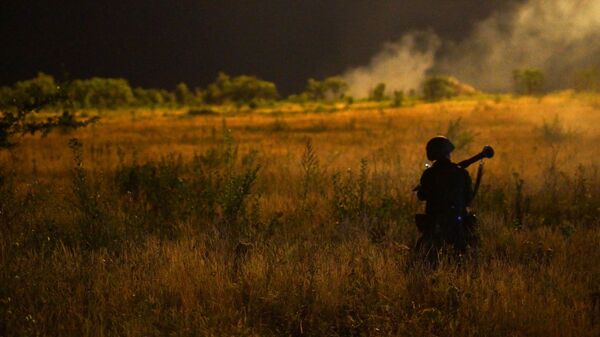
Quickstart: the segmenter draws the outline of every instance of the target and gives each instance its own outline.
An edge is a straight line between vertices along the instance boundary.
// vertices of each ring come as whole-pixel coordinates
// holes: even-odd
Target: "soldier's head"
[[[428,141],[426,148],[427,157],[430,161],[434,161],[439,160],[445,158],[449,158],[450,153],[454,150],[455,147],[449,139],[443,136],[436,136]]]

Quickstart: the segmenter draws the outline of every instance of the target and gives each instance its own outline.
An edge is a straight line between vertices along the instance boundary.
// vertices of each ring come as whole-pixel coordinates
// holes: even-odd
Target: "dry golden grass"
[[[286,335],[339,336],[362,335],[387,336],[598,336],[600,332],[600,177],[596,176],[600,154],[600,106],[598,97],[563,93],[541,98],[487,98],[443,102],[398,109],[371,107],[327,113],[277,113],[270,111],[232,116],[187,116],[184,111],[108,112],[99,124],[69,134],[53,133],[46,138],[25,137],[17,148],[1,153],[5,179],[0,206],[0,336],[161,336]],[[475,205],[481,220],[482,245],[479,259],[458,267],[449,261],[432,273],[411,264],[410,247],[417,235],[411,216],[422,206],[410,192],[425,164],[424,143],[461,117],[454,141],[474,137],[471,143],[456,151],[454,159],[464,159],[488,143],[495,147],[497,156],[487,162],[483,185]],[[187,195],[200,187],[193,185],[195,171],[186,166],[197,156],[215,148],[224,153],[237,146],[238,160],[228,168],[215,161],[201,167],[223,173],[226,180],[230,170],[243,174],[242,156],[257,150],[258,177],[239,212],[228,218],[226,197],[235,199],[238,187],[217,197],[213,212],[187,211],[196,199]],[[159,182],[177,176],[158,192],[159,200],[151,199],[150,194],[121,193],[118,173],[127,167],[144,179],[140,167],[148,162]],[[77,169],[68,141],[73,137],[82,141],[83,169]],[[314,149],[315,169],[307,173],[302,160],[309,138]],[[214,185],[225,190],[230,186],[217,179]],[[516,187],[521,178],[524,182],[521,195]],[[335,188],[333,175],[344,188]]]

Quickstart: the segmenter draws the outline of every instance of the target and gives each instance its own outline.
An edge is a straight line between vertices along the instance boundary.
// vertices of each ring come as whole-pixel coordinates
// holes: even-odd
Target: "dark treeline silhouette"
[[[180,83],[172,90],[150,88],[132,87],[126,79],[120,78],[105,78],[95,77],[87,79],[78,79],[66,82],[57,82],[53,76],[39,72],[35,78],[17,82],[10,86],[0,87],[0,110],[8,110],[46,100],[50,97],[60,94],[66,98],[45,106],[52,108],[62,108],[64,104],[69,104],[69,107],[77,109],[112,109],[128,107],[166,107],[189,106],[204,104],[228,104],[257,106],[262,103],[278,99],[279,95],[275,84],[250,76],[244,76],[231,77],[221,72],[216,80],[205,89],[201,88],[190,89],[186,83]]]
[[[82,109],[112,109],[132,107],[146,107],[150,108],[194,106],[209,104],[230,104],[239,107],[246,106],[253,108],[267,105],[283,99],[293,102],[323,101],[330,102],[343,101],[352,102],[354,98],[348,95],[349,86],[342,76],[333,76],[320,80],[309,78],[304,91],[285,98],[280,97],[276,84],[249,75],[231,76],[220,72],[215,81],[204,88],[191,88],[183,81],[171,90],[152,88],[132,87],[127,79],[94,77],[87,79],[79,79],[63,82],[57,81],[53,76],[40,72],[34,78],[17,82],[10,86],[0,87],[0,110],[5,111],[15,107],[34,104],[60,93],[67,98],[48,107],[62,108],[61,104],[68,102],[69,108]],[[407,95],[428,101],[437,101],[461,95],[470,95],[478,92],[475,88],[452,77],[436,75],[428,77],[424,82],[418,95],[414,89]],[[525,95],[537,95],[544,94],[544,83],[545,75],[541,70],[524,68],[513,71],[514,93]],[[578,91],[589,91],[598,92],[600,88],[600,69],[592,68],[576,71],[570,79],[570,87]],[[371,92],[367,100],[380,102],[391,100],[393,106],[402,106],[404,91],[395,90],[386,93],[386,83],[379,83]]]
[[[254,108],[282,99],[275,84],[255,77],[246,75],[230,76],[221,72],[213,83],[204,88],[191,88],[185,83],[181,82],[172,90],[153,88],[132,87],[127,79],[94,77],[87,79],[77,79],[66,82],[59,82],[53,76],[40,72],[34,78],[17,82],[10,86],[0,87],[0,110],[9,110],[43,101],[59,94],[65,98],[44,106],[48,108],[63,108],[65,104],[74,109],[112,109],[134,107],[147,107],[152,108],[194,106],[206,104],[231,104],[239,107],[244,106]],[[322,100],[333,101],[345,98],[348,86],[341,77],[331,77],[321,81],[309,79],[305,91],[288,98],[293,101],[318,101]]]

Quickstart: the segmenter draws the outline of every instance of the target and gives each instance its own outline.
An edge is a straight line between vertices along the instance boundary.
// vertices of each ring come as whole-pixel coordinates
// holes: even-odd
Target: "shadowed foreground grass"
[[[0,190],[0,336],[132,336],[279,335],[470,336],[597,336],[600,332],[600,234],[598,216],[600,205],[600,178],[597,173],[600,110],[594,98],[564,94],[537,99],[509,99],[450,102],[399,109],[344,111],[331,114],[251,115],[220,117],[151,116],[135,119],[107,116],[101,124],[70,134],[53,134],[44,139],[26,137],[18,148],[2,154],[3,178]],[[489,143],[497,148],[497,157],[487,163],[483,186],[476,202],[483,242],[478,261],[467,261],[460,267],[448,262],[432,273],[411,262],[410,248],[417,235],[411,216],[422,207],[410,192],[423,166],[425,140],[438,133],[449,133],[459,146],[455,157],[460,160]]]

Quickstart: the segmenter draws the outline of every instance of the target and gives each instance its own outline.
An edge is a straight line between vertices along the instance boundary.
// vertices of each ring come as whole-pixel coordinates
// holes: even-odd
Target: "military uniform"
[[[422,234],[417,243],[416,250],[432,263],[436,265],[438,253],[444,248],[452,247],[456,253],[465,253],[473,237],[472,229],[467,222],[472,221],[467,209],[473,198],[473,191],[471,177],[465,169],[450,161],[449,156],[454,147],[450,141],[442,137],[437,137],[428,142],[427,153],[430,160],[435,160],[434,165],[423,172],[417,192],[418,198],[426,202],[425,214],[417,218],[417,224]],[[430,146],[433,141],[434,146]]]

